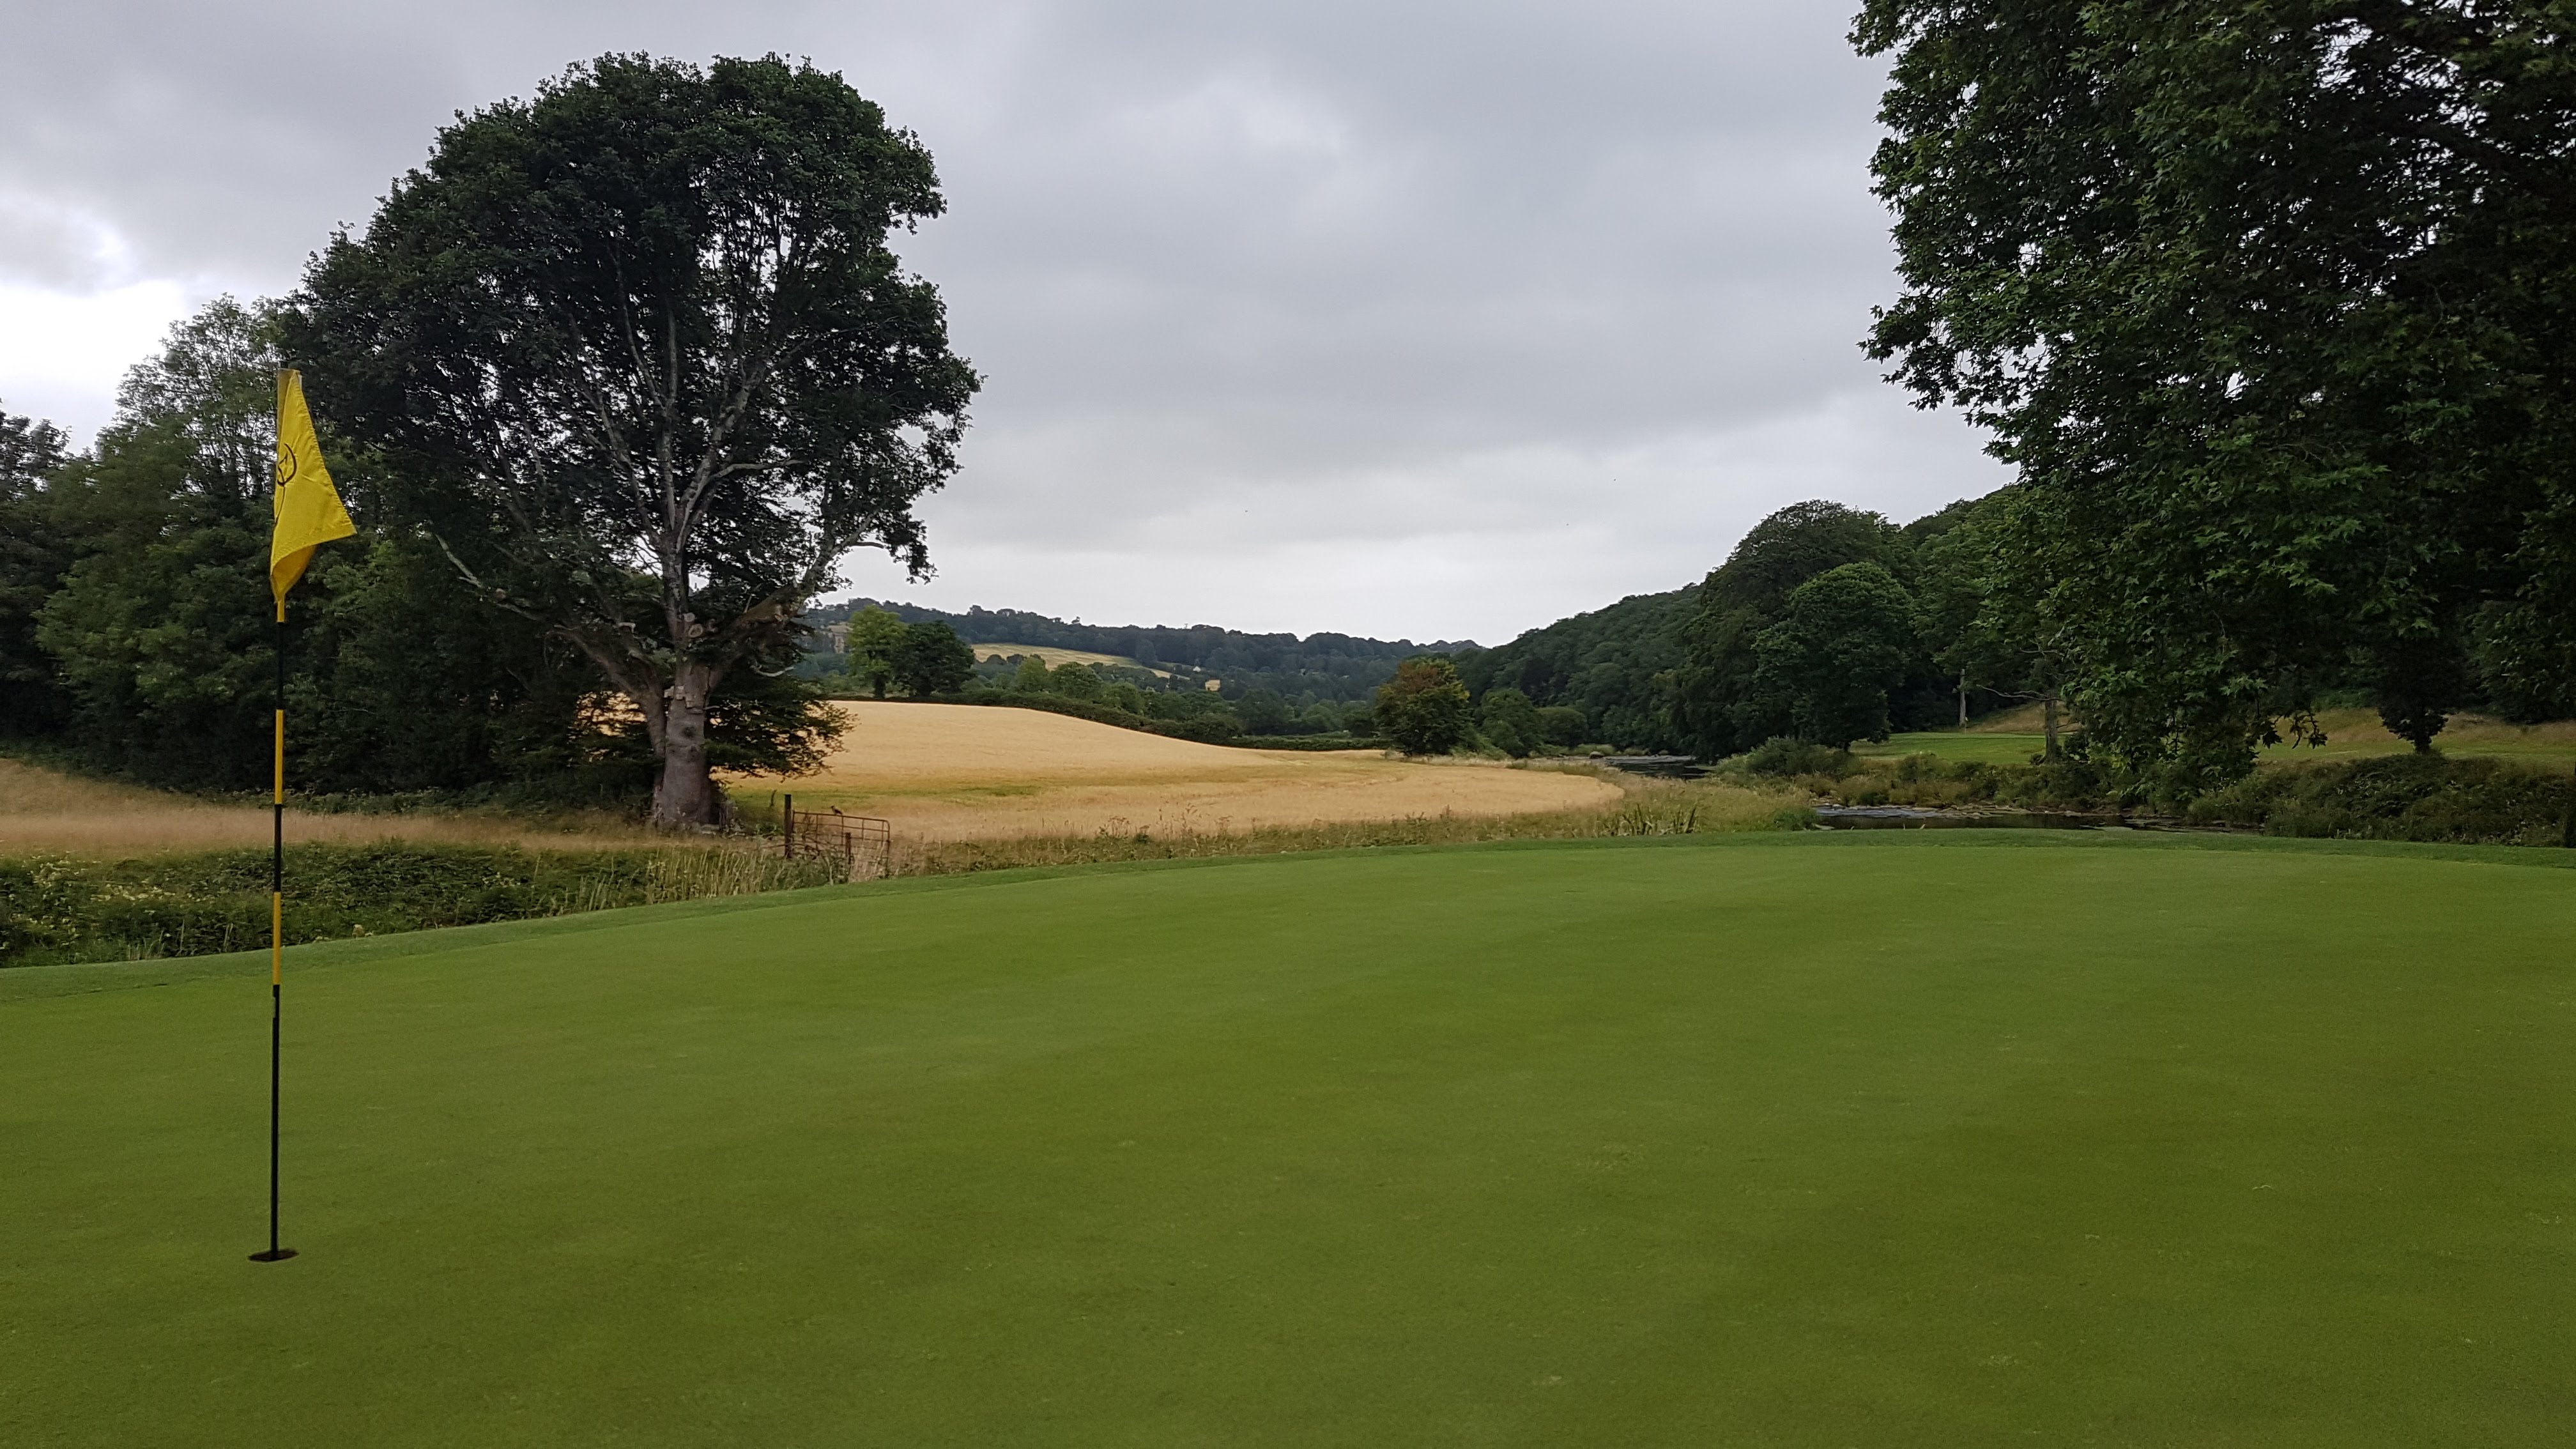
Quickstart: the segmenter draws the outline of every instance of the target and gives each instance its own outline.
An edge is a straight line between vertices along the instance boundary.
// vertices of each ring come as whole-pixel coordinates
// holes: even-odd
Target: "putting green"
[[[32,1445],[1144,1445],[2563,1444],[2576,1411],[2576,876],[2533,854],[2197,840],[1902,834],[1487,847],[936,881],[314,947],[290,958],[286,1264],[245,1262],[264,1234],[266,971],[253,961],[0,972],[0,1444]]]

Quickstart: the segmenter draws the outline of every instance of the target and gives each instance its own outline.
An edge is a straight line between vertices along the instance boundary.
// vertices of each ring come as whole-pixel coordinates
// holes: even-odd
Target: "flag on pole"
[[[279,619],[283,619],[286,596],[299,579],[319,544],[354,535],[355,529],[329,476],[303,394],[299,371],[282,368],[278,373],[278,410],[270,576]]]
[[[277,1262],[296,1257],[296,1250],[280,1245],[283,888],[283,821],[285,762],[286,598],[320,545],[356,533],[329,476],[302,391],[300,372],[281,368],[277,374],[278,396],[273,530],[269,570],[275,607],[276,692],[273,743],[271,940],[272,950],[272,991],[269,1246],[251,1256],[254,1261]]]

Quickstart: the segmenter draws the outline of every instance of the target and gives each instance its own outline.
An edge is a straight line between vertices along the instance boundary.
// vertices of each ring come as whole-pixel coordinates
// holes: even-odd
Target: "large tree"
[[[1374,715],[1379,729],[1407,755],[1447,754],[1467,739],[1474,725],[1470,696],[1452,660],[1441,656],[1425,656],[1403,661],[1390,681],[1377,690]]]
[[[659,764],[653,814],[665,826],[711,823],[721,814],[708,754],[709,709],[728,673],[793,656],[803,610],[853,549],[880,546],[920,575],[928,562],[916,501],[950,476],[977,375],[950,351],[937,290],[902,269],[889,236],[943,209],[930,155],[838,76],[774,58],[694,64],[609,55],[442,130],[428,165],[397,180],[363,236],[337,235],[310,268],[289,344],[330,420],[385,451],[418,485],[407,502],[488,602],[577,647],[639,714]]]
[[[2567,6],[2534,0],[1869,0],[1855,36],[1864,51],[1895,57],[1877,173],[1895,222],[1905,293],[1879,319],[1872,346],[1926,402],[1951,402],[1991,429],[2023,480],[1995,529],[2029,628],[2067,649],[2068,685],[2092,743],[2188,792],[2240,772],[2322,677],[2365,661],[2392,723],[2421,736],[2457,698],[2462,676],[2442,660],[2479,618],[2515,645],[2494,654],[2529,675],[2576,663],[2576,386],[2576,79]]]
[[[1766,716],[1782,720],[1793,737],[1842,749],[1857,739],[1884,740],[1890,732],[1889,696],[1904,680],[1918,650],[1914,603],[1888,570],[1876,562],[1858,562],[1832,568],[1791,589],[1782,602],[1780,619],[1755,636],[1753,694]]]
[[[1779,622],[1791,594],[1810,580],[1847,564],[1868,563],[1884,568],[1902,562],[1905,551],[1902,533],[1879,514],[1824,500],[1811,500],[1780,509],[1756,524],[1698,590],[1695,615],[1685,629],[1685,661],[1674,672],[1674,692],[1682,736],[1696,752],[1711,757],[1733,754],[1795,727],[1784,709],[1786,693],[1758,683],[1760,635]]]

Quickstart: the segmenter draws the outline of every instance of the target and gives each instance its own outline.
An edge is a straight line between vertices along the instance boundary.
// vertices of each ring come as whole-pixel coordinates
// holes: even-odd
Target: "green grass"
[[[2040,734],[1948,732],[1898,733],[1883,742],[1862,742],[1854,744],[1852,753],[1864,757],[1931,754],[1946,762],[1970,762],[1992,764],[2028,764],[2044,750],[2045,736]]]
[[[263,1234],[266,973],[243,957],[0,973],[0,1444],[26,1445],[1148,1445],[2561,1444],[2576,1413],[2576,878],[2546,852],[2006,834],[1734,837],[1366,853],[894,883],[299,948],[289,957],[286,1265],[244,1262]]]

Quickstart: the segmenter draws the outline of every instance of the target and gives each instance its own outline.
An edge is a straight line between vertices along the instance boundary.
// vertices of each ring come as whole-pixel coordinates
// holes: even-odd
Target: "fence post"
[[[792,792],[783,796],[782,830],[783,858],[792,858],[794,847],[794,817]]]

